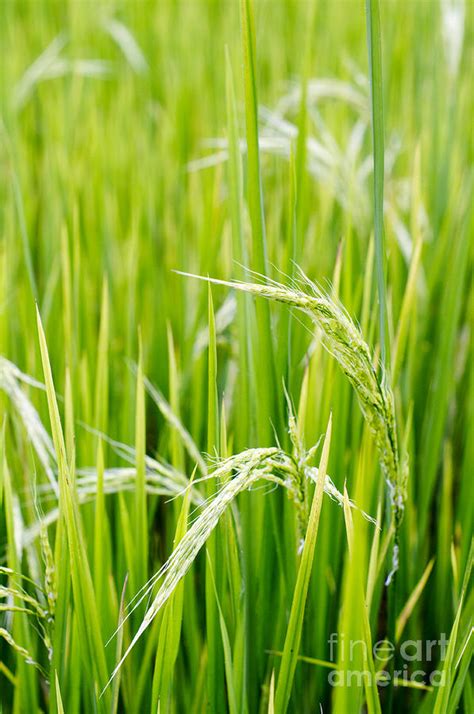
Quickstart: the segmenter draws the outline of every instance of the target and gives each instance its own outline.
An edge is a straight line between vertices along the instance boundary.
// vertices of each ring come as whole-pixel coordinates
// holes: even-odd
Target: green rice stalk
[[[381,378],[377,375],[372,354],[359,329],[341,305],[337,303],[314,284],[300,271],[301,279],[292,289],[274,281],[263,284],[221,280],[183,273],[180,274],[233,288],[294,307],[308,314],[322,333],[324,345],[338,362],[354,388],[364,417],[374,437],[382,470],[388,486],[394,518],[401,519],[406,491],[406,477],[401,478],[400,473],[399,454],[393,394],[389,383],[388,374]]]

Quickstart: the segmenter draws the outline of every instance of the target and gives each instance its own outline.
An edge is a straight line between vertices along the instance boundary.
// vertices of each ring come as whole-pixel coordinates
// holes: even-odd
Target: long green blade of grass
[[[445,659],[443,669],[443,684],[438,688],[433,710],[433,714],[446,714],[449,709],[449,703],[452,685],[455,673],[455,658],[459,627],[467,590],[470,582],[472,569],[474,561],[474,540],[471,540],[471,547],[460,594],[458,606],[454,622],[451,630]],[[467,628],[472,631],[472,624]]]
[[[88,652],[88,661],[86,669],[91,671],[99,688],[107,681],[107,667],[104,646],[100,632],[99,617],[87,554],[77,508],[76,496],[73,489],[70,468],[67,463],[65,444],[56,397],[46,341],[39,312],[37,310],[37,322],[40,347],[53,440],[57,458],[60,489],[60,508],[66,525],[70,562],[70,571],[74,596],[75,610]],[[109,697],[107,693],[100,701],[100,709],[106,711],[109,704]]]
[[[251,265],[259,273],[268,275],[268,261],[259,152],[258,107],[256,76],[256,57],[253,0],[240,0],[244,65],[245,111],[246,121],[247,163],[247,196],[252,233],[252,242]],[[274,371],[275,367],[269,307],[262,303],[256,306],[257,324],[257,339],[253,367],[257,375],[258,403],[259,418],[257,422],[259,439],[261,443],[269,442],[271,431],[270,417],[274,400],[273,393]]]
[[[374,215],[375,257],[379,307],[379,335],[383,368],[388,368],[389,352],[386,331],[386,296],[385,273],[384,228],[384,135],[383,91],[381,37],[380,11],[379,0],[366,0],[367,36],[371,93],[372,138],[373,147],[374,185],[373,201]]]
[[[216,599],[216,586],[219,593],[222,577],[221,548],[216,533],[212,533],[209,538],[207,546],[208,556],[206,560],[206,625],[208,649],[208,674],[207,678],[208,694],[208,707],[210,712],[217,714],[225,708],[224,677],[224,656],[219,625],[218,605]],[[217,356],[215,318],[212,297],[211,286],[208,287],[208,299],[209,344],[208,357],[208,426],[207,435],[208,453],[212,456],[219,452],[219,408],[217,386]],[[218,485],[213,480],[209,480],[207,486],[207,494],[210,498],[215,494]]]
[[[329,456],[329,451],[331,436],[332,417],[330,417],[327,428],[322,451],[316,487],[314,494],[296,583],[280,668],[276,690],[274,707],[277,714],[284,714],[288,709],[301,640],[305,607],[313,563],[320,518],[324,488],[324,484]]]
[[[142,342],[140,336],[138,367],[136,381],[136,406],[135,429],[136,473],[134,509],[135,555],[134,559],[135,565],[133,586],[138,588],[147,581],[148,558],[148,522],[147,501],[145,483],[146,424],[145,405],[145,393],[143,371],[143,363]]]

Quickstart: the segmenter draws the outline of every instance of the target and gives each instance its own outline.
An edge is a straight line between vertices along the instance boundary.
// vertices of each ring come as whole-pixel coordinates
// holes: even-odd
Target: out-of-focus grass
[[[0,356],[1,463],[0,470],[0,567],[0,621],[0,701],[4,712],[157,711],[188,712],[265,712],[289,711],[376,711],[388,707],[387,687],[330,687],[327,668],[313,663],[332,659],[342,670],[378,668],[379,661],[349,661],[342,652],[330,653],[330,633],[374,643],[388,633],[386,576],[391,566],[393,537],[377,449],[347,380],[305,317],[244,294],[182,278],[174,269],[222,279],[253,280],[252,270],[289,285],[298,275],[295,262],[356,320],[376,356],[381,346],[374,251],[386,260],[387,335],[402,467],[409,472],[400,543],[395,616],[403,620],[402,640],[450,639],[447,659],[408,663],[408,671],[445,669],[449,686],[434,690],[394,686],[394,707],[425,712],[473,708],[471,672],[473,598],[470,583],[473,488],[472,263],[472,18],[462,2],[381,4],[383,128],[385,148],[384,251],[373,218],[371,107],[364,3],[249,2],[27,2],[1,5],[0,158]],[[313,560],[299,542],[304,510],[281,484],[262,481],[232,499],[207,547],[138,641],[102,698],[103,687],[143,621],[147,600],[131,612],[130,601],[163,564],[205,509],[204,499],[219,499],[227,482],[200,481],[223,458],[273,446],[292,455],[286,389],[296,414],[300,437],[309,449],[324,434],[332,412],[332,432],[327,471],[340,493],[346,488],[357,508],[378,517],[381,529],[329,500],[310,522],[309,543],[318,531]],[[309,514],[314,488],[308,480],[303,500]],[[37,340],[36,301],[46,339]],[[46,383],[46,393],[28,377]]]

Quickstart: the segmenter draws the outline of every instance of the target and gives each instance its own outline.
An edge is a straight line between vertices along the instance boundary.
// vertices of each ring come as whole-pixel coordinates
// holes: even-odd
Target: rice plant
[[[13,714],[149,712],[235,714],[404,711],[443,714],[473,711],[473,418],[472,325],[474,316],[472,218],[472,14],[464,0],[401,5],[380,0],[340,3],[240,0],[234,3],[185,2],[54,3],[1,4],[2,69],[0,123],[1,192],[0,235],[0,711]]]

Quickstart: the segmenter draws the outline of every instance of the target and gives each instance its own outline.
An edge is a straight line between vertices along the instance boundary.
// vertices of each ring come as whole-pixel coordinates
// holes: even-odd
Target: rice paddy
[[[461,0],[401,3],[373,0],[330,3],[292,0],[66,2],[4,1],[1,5],[2,66],[0,132],[1,183],[0,246],[0,713],[221,714],[473,712],[473,503],[473,261],[472,8]]]

